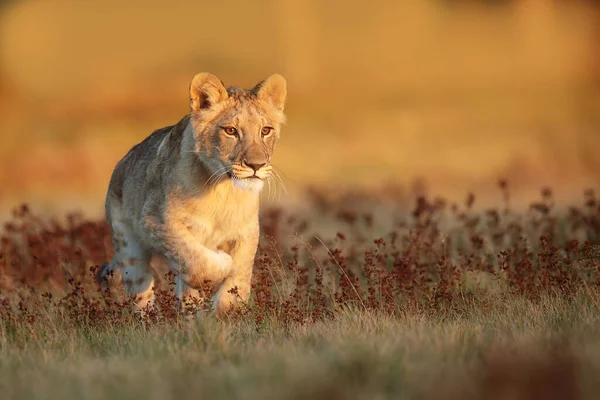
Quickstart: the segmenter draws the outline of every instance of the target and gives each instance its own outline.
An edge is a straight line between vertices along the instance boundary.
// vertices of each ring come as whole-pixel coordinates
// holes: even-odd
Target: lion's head
[[[261,190],[272,171],[271,158],[280,133],[280,128],[286,119],[283,112],[287,92],[285,79],[280,74],[274,74],[259,83],[253,89],[226,88],[217,77],[209,73],[199,73],[193,79],[190,86],[191,123],[194,130],[195,152],[210,172],[209,184],[229,177],[238,188],[249,190]]]

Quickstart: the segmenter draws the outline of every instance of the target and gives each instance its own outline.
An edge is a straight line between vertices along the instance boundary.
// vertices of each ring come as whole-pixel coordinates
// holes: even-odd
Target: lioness
[[[105,286],[108,273],[119,267],[126,291],[135,296],[136,311],[144,311],[154,303],[153,276],[150,264],[151,257],[158,257],[177,275],[175,291],[181,306],[189,296],[197,298],[199,286],[206,282],[221,286],[211,300],[213,310],[219,315],[249,298],[253,265],[259,238],[259,193],[272,172],[271,159],[285,117],[283,111],[287,92],[285,78],[275,73],[251,89],[228,88],[212,73],[199,73],[192,80],[189,91],[191,112],[174,125],[157,130],[130,150],[119,162],[112,174],[105,203],[106,215],[111,228],[115,257],[98,271],[98,281]],[[229,293],[236,286],[237,293]]]

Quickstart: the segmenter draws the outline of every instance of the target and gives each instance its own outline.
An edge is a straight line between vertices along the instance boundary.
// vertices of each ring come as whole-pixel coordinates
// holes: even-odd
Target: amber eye
[[[233,127],[224,127],[223,129],[226,134],[230,136],[237,136],[238,134],[237,129]]]
[[[273,128],[268,126],[266,126],[261,129],[261,135],[264,137],[269,136],[273,130]]]

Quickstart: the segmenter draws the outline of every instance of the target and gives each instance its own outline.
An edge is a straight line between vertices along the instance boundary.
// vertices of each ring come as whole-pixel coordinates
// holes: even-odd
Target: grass
[[[317,190],[308,193],[305,210],[265,207],[260,215],[263,235],[256,260],[251,304],[221,320],[202,310],[206,304],[199,304],[199,317],[188,322],[175,310],[172,292],[173,275],[156,270],[159,309],[143,321],[132,314],[129,300],[115,278],[110,290],[101,293],[92,279],[96,270],[111,254],[106,223],[71,214],[62,222],[40,217],[23,205],[4,228],[0,266],[0,388],[3,398],[45,399],[156,398],[312,398],[527,399],[596,398],[600,388],[595,378],[600,370],[600,294],[600,203],[591,189],[572,207],[557,208],[552,191],[546,188],[525,214],[511,210],[508,183],[499,182],[504,206],[476,212],[476,200],[471,194],[462,205],[421,197],[408,208],[394,193],[342,193],[335,197]]]
[[[574,304],[547,299],[536,305],[524,301],[496,302],[491,313],[470,306],[460,312],[444,312],[433,316],[423,311],[412,310],[394,318],[360,310],[349,310],[339,313],[335,319],[289,328],[268,321],[259,327],[247,319],[224,323],[208,320],[180,329],[153,328],[146,330],[134,325],[104,329],[58,329],[45,334],[36,328],[35,337],[11,339],[4,336],[1,341],[0,387],[7,398],[30,398],[43,399],[66,398],[94,399],[101,398],[145,398],[149,399],[180,398],[358,398],[479,398],[493,389],[528,391],[565,398],[587,388],[591,399],[598,387],[593,378],[600,359],[597,302],[582,294]]]

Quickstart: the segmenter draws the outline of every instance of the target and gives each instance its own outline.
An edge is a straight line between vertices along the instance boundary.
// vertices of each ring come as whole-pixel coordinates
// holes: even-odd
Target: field
[[[392,189],[380,193],[348,192],[335,197],[314,189],[306,194],[311,199],[305,209],[264,207],[261,216],[263,236],[257,257],[250,305],[220,321],[205,311],[206,304],[197,304],[197,317],[191,321],[174,311],[173,277],[156,270],[159,308],[144,321],[134,316],[116,275],[108,291],[100,292],[93,279],[96,268],[111,255],[106,222],[88,220],[77,214],[58,221],[38,216],[25,205],[15,210],[2,235],[0,333],[0,388],[4,398],[41,399],[68,398],[244,398],[459,398],[464,399],[595,398],[600,386],[595,378],[600,370],[600,200],[588,189],[572,207],[555,207],[552,191],[546,187],[525,213],[511,209],[510,183],[500,181],[497,192],[504,206],[476,212],[477,199],[471,194],[460,204],[421,197],[412,205],[400,200]]]

